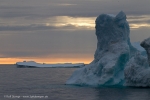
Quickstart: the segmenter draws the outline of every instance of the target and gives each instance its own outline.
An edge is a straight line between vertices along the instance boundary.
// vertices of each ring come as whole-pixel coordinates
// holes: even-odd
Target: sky
[[[44,63],[77,63],[81,62],[86,63],[90,63],[93,59],[95,50],[96,50],[97,41],[95,33],[95,20],[97,16],[104,13],[109,14],[113,14],[115,15],[121,11],[125,12],[127,16],[127,20],[130,26],[130,38],[131,42],[135,42],[140,41],[140,42],[146,38],[150,37],[150,10],[149,12],[150,6],[150,0],[0,0],[0,64],[14,64],[19,61],[24,61],[24,60],[28,61],[33,60],[37,62]]]

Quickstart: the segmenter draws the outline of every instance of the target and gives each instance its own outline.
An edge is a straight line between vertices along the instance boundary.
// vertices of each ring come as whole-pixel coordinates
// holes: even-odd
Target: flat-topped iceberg
[[[133,46],[131,45],[130,40],[129,33],[130,35],[130,30],[128,22],[127,22],[125,13],[121,11],[116,16],[108,14],[102,14],[98,16],[95,22],[96,24],[95,29],[96,27],[97,44],[97,48],[95,52],[94,59],[90,64],[85,66],[85,67],[77,69],[67,81],[66,84],[80,85],[101,86],[150,86],[150,82],[145,81],[150,77],[148,73],[150,72],[148,68],[149,66],[146,59],[148,59],[144,56],[142,56],[142,52],[146,51],[140,48],[143,48],[137,44]],[[138,80],[136,84],[132,84],[133,81],[132,78],[133,75]],[[132,73],[133,71],[132,69],[134,69],[134,74]],[[133,65],[135,66],[132,68],[132,64]],[[141,81],[141,84],[137,84],[140,83]]]
[[[70,63],[56,64],[43,64],[37,63],[33,61],[24,61],[22,62],[17,62],[16,64],[18,68],[70,68],[83,67],[84,65],[84,63],[78,63],[74,64]]]

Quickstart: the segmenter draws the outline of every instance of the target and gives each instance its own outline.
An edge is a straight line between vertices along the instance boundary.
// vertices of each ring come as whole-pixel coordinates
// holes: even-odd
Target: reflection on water
[[[95,89],[97,94],[96,97],[97,95],[97,100],[150,100],[150,91],[148,87],[148,89],[146,88],[131,88],[127,87],[129,88],[99,88]]]
[[[10,95],[29,96],[36,96],[34,95],[41,96],[47,96],[49,97],[44,99],[45,100],[150,100],[150,88],[143,88],[115,87],[101,87],[97,88],[91,87],[82,87],[69,85],[65,85],[66,80],[68,79],[76,68],[17,68],[13,65],[5,66],[0,65],[0,100],[11,100],[7,98],[4,98],[4,95]],[[18,100],[28,100],[23,98],[22,98]],[[37,99],[37,98],[33,98],[30,100],[37,100]],[[44,100],[42,99],[38,99],[38,100]]]

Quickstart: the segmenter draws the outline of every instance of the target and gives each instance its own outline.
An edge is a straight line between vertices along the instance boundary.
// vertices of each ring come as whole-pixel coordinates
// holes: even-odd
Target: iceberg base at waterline
[[[84,63],[74,63],[76,64],[69,63],[55,64],[43,64],[37,63],[33,61],[24,61],[22,62],[17,62],[16,64],[17,68],[77,68],[85,66],[84,65]]]

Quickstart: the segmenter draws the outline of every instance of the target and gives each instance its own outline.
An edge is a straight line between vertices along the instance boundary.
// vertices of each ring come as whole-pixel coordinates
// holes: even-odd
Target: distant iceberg
[[[144,86],[142,87],[150,86],[150,81],[147,79],[150,79],[150,68],[146,59],[147,59],[147,55],[145,50],[140,46],[140,43],[135,43],[131,44],[129,34],[130,34],[130,30],[129,25],[126,19],[126,14],[122,11],[116,15],[116,16],[108,14],[102,14],[98,16],[95,22],[96,24],[95,29],[96,27],[97,44],[97,48],[95,52],[94,59],[90,64],[85,66],[85,67],[77,69],[67,81],[66,84],[78,85],[85,86],[85,85],[92,86]]]
[[[141,48],[140,42],[134,42],[132,43],[131,43],[133,47],[137,49],[139,52],[140,50],[141,55],[146,56],[147,56],[146,50],[142,47]]]
[[[18,68],[74,68],[83,67],[84,65],[84,63],[78,63],[74,64],[70,63],[56,64],[46,64],[42,63],[44,64],[37,63],[33,61],[24,61],[22,62],[17,62],[16,65]]]

